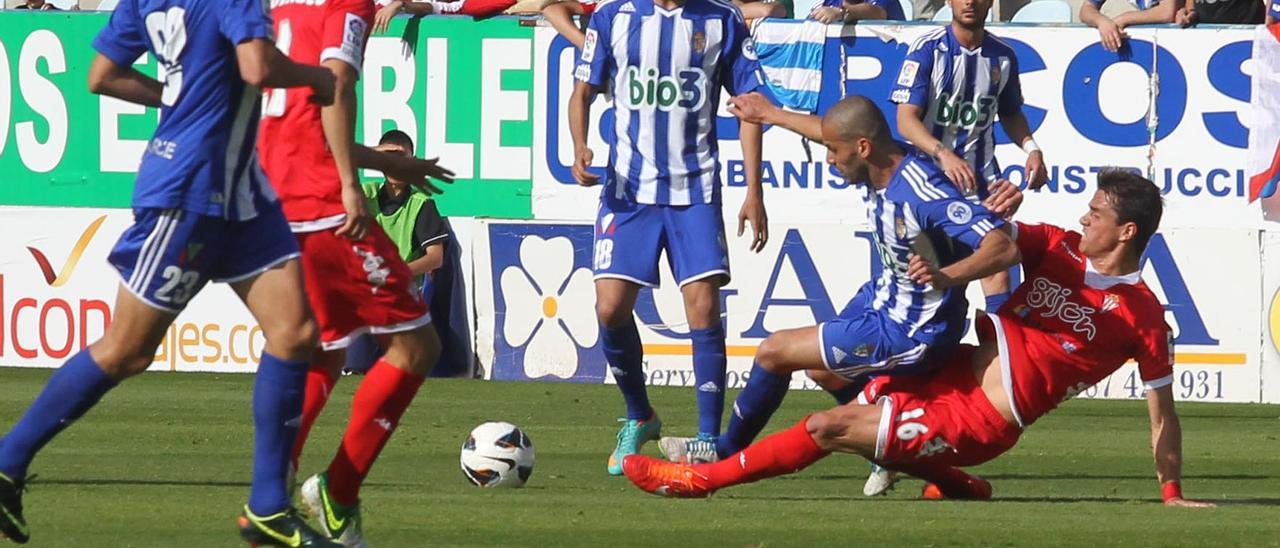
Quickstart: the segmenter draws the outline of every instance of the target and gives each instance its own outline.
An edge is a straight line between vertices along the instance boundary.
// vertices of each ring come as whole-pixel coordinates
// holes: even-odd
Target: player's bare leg
[[[838,404],[843,405],[850,404],[865,385],[865,381],[855,383],[829,371],[820,371],[808,370],[807,376],[825,390],[836,398]],[[873,462],[870,465],[870,472],[863,486],[863,495],[869,497],[882,495],[892,489],[898,478],[898,472],[881,467]]]
[[[622,475],[622,460],[628,455],[637,453],[646,442],[655,440],[660,436],[661,422],[649,402],[643,368],[643,350],[633,313],[640,286],[630,281],[612,278],[602,278],[595,281],[597,318],[600,326],[600,337],[605,357],[626,405],[626,417],[618,420],[624,424],[617,435],[617,443],[608,460],[607,470],[610,475]]]
[[[584,11],[579,3],[573,0],[553,0],[545,5],[540,12],[550,25],[577,48],[581,49],[585,41],[585,33],[573,19],[575,15],[579,16],[583,15]]]

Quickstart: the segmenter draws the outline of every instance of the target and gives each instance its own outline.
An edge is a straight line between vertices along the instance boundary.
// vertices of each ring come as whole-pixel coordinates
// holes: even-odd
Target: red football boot
[[[714,492],[707,477],[698,471],[699,465],[675,463],[643,455],[628,455],[623,461],[624,474],[634,485],[647,492],[667,497],[684,498],[705,498]]]

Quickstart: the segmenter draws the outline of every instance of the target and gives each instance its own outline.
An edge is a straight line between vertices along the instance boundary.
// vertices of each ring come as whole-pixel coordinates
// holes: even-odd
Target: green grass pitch
[[[726,490],[707,500],[666,500],[637,491],[625,479],[606,476],[604,469],[621,403],[614,386],[431,379],[373,471],[364,491],[367,535],[376,546],[606,546],[1095,545],[1277,546],[1280,539],[1280,409],[1274,406],[1181,404],[1185,442],[1184,489],[1188,496],[1216,501],[1220,507],[1203,511],[1161,507],[1149,451],[1148,423],[1143,402],[1074,401],[1037,423],[1011,453],[976,470],[994,482],[994,502],[919,502],[920,481],[905,480],[887,497],[867,500],[859,494],[867,465],[855,457],[837,454],[798,474]],[[127,382],[44,450],[31,469],[40,475],[25,498],[35,546],[237,546],[233,520],[247,495],[250,464],[250,375],[152,373]],[[468,429],[487,419],[509,420],[526,429],[536,445],[538,460],[530,485],[523,490],[484,490],[468,485],[458,467],[458,449]],[[333,454],[358,376],[344,379],[314,432],[303,462],[303,473],[318,471]],[[49,371],[4,369],[0,371],[0,427],[7,430],[45,382]],[[694,421],[691,389],[659,388],[652,395],[671,435],[689,435]],[[791,425],[807,412],[830,405],[824,393],[792,392],[769,431]]]

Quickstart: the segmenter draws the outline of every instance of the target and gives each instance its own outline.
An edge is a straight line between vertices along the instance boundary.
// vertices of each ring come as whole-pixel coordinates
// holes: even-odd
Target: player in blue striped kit
[[[909,145],[892,140],[885,117],[870,99],[859,96],[844,98],[820,117],[783,111],[755,93],[731,100],[732,112],[741,119],[784,127],[827,146],[827,161],[839,169],[846,180],[865,189],[867,212],[882,265],[874,279],[865,284],[837,317],[814,327],[776,331],[760,345],[747,384],[736,401],[728,429],[712,448],[686,440],[664,438],[660,444],[668,459],[688,462],[711,461],[733,454],[751,443],[783,400],[794,372],[804,370],[838,377],[851,384],[872,375],[921,373],[940,361],[930,356],[947,355],[964,333],[968,304],[963,292],[968,282],[1013,266],[1019,257],[1012,239],[1001,228],[1006,222],[982,205],[969,202],[930,159]],[[916,283],[926,271],[932,275],[933,284]],[[997,197],[1013,187],[1004,182]]]
[[[298,247],[276,197],[260,167],[255,147],[262,87],[310,87],[318,103],[333,102],[335,77],[326,68],[292,63],[273,43],[272,22],[260,0],[122,0],[92,44],[98,53],[90,68],[89,91],[160,109],[160,122],[142,157],[132,201],[135,221],[122,235],[107,258],[122,277],[111,322],[101,338],[71,358],[55,372],[33,404],[0,442],[0,531],[12,541],[24,542],[30,537],[22,513],[21,492],[29,464],[43,445],[87,412],[118,382],[147,370],[172,321],[209,280],[228,283],[254,314],[266,339],[253,391],[254,461],[250,498],[240,518],[241,536],[250,543],[301,546],[333,546],[298,517],[290,505],[286,478],[311,354],[316,345],[317,329],[303,292]],[[163,82],[155,80],[131,67],[146,52],[157,58]]]
[[[1035,189],[1042,185],[1046,178],[1043,154],[1033,138],[1022,109],[1023,101],[1017,59],[1011,46],[985,30],[985,22],[992,0],[948,0],[953,10],[953,19],[949,24],[922,35],[909,48],[890,96],[891,101],[898,104],[897,121],[899,133],[913,145],[933,158],[934,162],[975,202],[989,198],[990,186],[1004,178],[995,157],[994,123],[998,120],[1010,139],[1027,153],[1025,176],[1028,188]],[[1008,272],[999,272],[980,281],[986,298],[985,310],[995,311],[1009,297],[1010,281]],[[883,492],[893,483],[883,470],[874,470],[863,493],[876,495]]]
[[[1021,110],[1023,103],[1017,59],[1010,45],[984,30],[985,20],[991,0],[950,0],[954,13],[952,23],[921,35],[910,48],[904,60],[890,97],[891,101],[898,104],[897,119],[899,133],[920,150],[928,153],[939,167],[975,201],[988,199],[990,185],[1004,178],[996,159],[994,125],[998,119],[1010,139],[1027,153],[1025,176],[1028,188],[1035,189],[1044,183],[1046,175],[1043,154],[1032,137],[1027,120]],[[995,310],[1007,299],[1010,288],[1007,272],[982,280],[987,310]]]
[[[988,199],[990,186],[1004,178],[996,159],[994,125],[997,119],[1011,140],[1026,152],[1025,178],[1028,188],[1038,188],[1046,179],[1043,154],[1032,137],[1027,120],[1021,110],[1023,101],[1016,55],[1010,45],[985,30],[985,22],[992,0],[949,0],[954,13],[951,23],[922,35],[909,48],[890,96],[891,101],[898,104],[897,119],[899,133],[920,150],[928,153],[939,167],[974,201]],[[985,309],[995,311],[1009,297],[1010,282],[1008,272],[999,272],[981,281],[986,300]],[[879,494],[892,485],[892,479],[882,470],[874,469],[864,493]]]
[[[628,408],[607,468],[611,475],[621,475],[623,457],[637,452],[644,443],[659,438],[661,423],[648,402],[642,365],[643,351],[633,312],[639,288],[659,285],[658,259],[664,250],[683,295],[692,343],[700,437],[707,441],[719,434],[725,389],[725,333],[720,319],[719,290],[730,278],[722,212],[716,116],[722,86],[731,96],[766,89],[752,41],[738,8],[722,0],[614,0],[602,3],[592,15],[575,75],[577,82],[569,104],[569,120],[575,148],[574,177],[584,187],[602,182],[589,170],[594,153],[587,147],[588,113],[596,93],[607,87],[612,92],[615,120],[595,230],[596,307],[604,353]],[[753,230],[751,249],[760,252],[767,240],[767,223],[760,180],[761,126],[747,123],[740,130],[748,190],[739,217],[739,236],[748,222]]]

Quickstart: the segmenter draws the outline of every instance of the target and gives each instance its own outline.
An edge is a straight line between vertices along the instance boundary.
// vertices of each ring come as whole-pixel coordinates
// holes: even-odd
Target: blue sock
[[[827,391],[836,401],[838,405],[846,405],[855,400],[860,390],[861,389],[853,385],[849,385],[838,389]]]
[[[20,479],[26,475],[28,466],[38,451],[61,431],[83,415],[100,400],[103,395],[117,384],[95,362],[87,348],[77,353],[52,375],[42,391],[24,415],[0,443],[0,471],[12,479]]]
[[[268,516],[284,510],[289,506],[286,485],[292,450],[301,420],[309,362],[283,360],[264,352],[256,376],[252,400],[254,420],[254,459],[249,506],[250,511],[259,516]]]
[[[727,456],[742,450],[756,438],[783,401],[790,384],[790,376],[776,374],[763,369],[757,362],[752,368],[747,383],[735,402],[727,431],[717,439],[717,452],[722,456]]]
[[[985,297],[985,311],[989,313],[995,313],[1010,297],[1009,291],[1000,293],[989,295]]]
[[[622,326],[614,327],[600,326],[600,335],[605,356],[619,389],[622,393],[627,409],[627,418],[633,420],[648,420],[652,415],[652,409],[648,399],[643,368],[643,350],[637,327],[633,321]]]
[[[699,418],[699,437],[713,439],[719,435],[724,407],[726,375],[725,334],[722,325],[717,324],[713,327],[702,329],[692,329],[690,333],[692,341],[693,368],[696,390],[696,400]]]
[[[855,400],[872,378],[870,375],[861,375],[855,380],[843,387],[835,390],[829,390],[828,393],[832,395],[839,405],[846,405]]]

